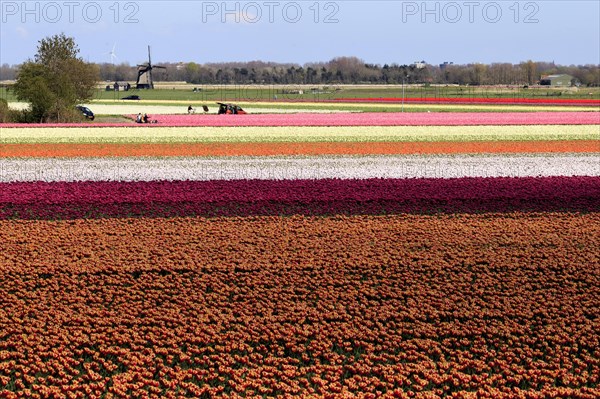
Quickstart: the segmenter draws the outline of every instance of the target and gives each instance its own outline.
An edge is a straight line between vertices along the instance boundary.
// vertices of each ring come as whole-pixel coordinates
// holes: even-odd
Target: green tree
[[[197,63],[193,62],[189,62],[185,67],[185,80],[189,83],[193,83],[195,84],[200,83],[200,76],[199,78],[200,71],[200,67]]]
[[[19,68],[17,80],[14,86],[14,93],[19,100],[29,102],[30,106],[27,119],[37,122],[68,122],[80,119],[81,115],[75,110],[75,106],[92,98],[96,84],[99,79],[99,70],[96,65],[87,63],[78,57],[79,50],[73,39],[62,34],[43,39],[39,43],[37,53],[32,60],[28,60]]]
[[[5,123],[10,122],[12,121],[10,117],[10,110],[8,106],[8,102],[4,99],[0,99],[0,123]]]
[[[537,67],[536,63],[531,60],[528,60],[528,61],[521,64],[521,66],[526,82],[530,85],[534,84],[538,80],[537,75]]]

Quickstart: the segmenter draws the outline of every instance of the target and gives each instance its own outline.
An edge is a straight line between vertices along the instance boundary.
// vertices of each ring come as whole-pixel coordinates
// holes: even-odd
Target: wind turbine
[[[110,55],[110,61],[112,68],[111,68],[115,83],[114,87],[116,91],[117,89],[117,73],[115,67],[115,59],[119,60],[115,52],[116,44],[117,43],[114,43],[111,51],[104,54],[109,55]]]
[[[116,44],[116,42],[113,46],[112,50],[106,54],[110,55],[111,63],[114,67],[114,63],[115,59],[118,60],[118,58],[115,52]]]

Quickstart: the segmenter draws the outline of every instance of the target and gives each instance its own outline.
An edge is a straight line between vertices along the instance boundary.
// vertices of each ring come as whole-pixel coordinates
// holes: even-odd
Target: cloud
[[[21,26],[17,26],[15,30],[17,35],[21,38],[23,39],[27,39],[29,36],[29,32],[25,27]]]

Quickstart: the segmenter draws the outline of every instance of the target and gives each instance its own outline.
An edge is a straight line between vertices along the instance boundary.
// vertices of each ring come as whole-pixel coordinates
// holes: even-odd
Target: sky
[[[132,1],[70,0],[44,1],[0,0],[0,64],[18,64],[35,55],[38,43],[42,38],[61,33],[74,38],[80,50],[80,57],[90,62],[107,62],[137,64],[147,61],[147,45],[151,46],[153,62],[195,62],[199,63],[245,61],[254,60],[297,63],[325,62],[339,56],[355,56],[371,64],[407,64],[423,60],[430,64],[452,62],[456,64],[505,62],[516,63],[528,60],[554,62],[561,65],[600,64],[600,0],[478,1],[367,1],[363,0],[307,1],[268,0],[264,1],[164,1],[142,0]]]

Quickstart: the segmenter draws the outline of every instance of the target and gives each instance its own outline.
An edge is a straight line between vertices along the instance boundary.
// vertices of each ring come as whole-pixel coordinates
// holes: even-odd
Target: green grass
[[[121,104],[136,103],[121,100],[124,96],[137,95],[143,100],[143,105],[172,105],[176,107],[186,107],[189,103],[197,108],[206,105],[213,111],[216,106],[215,102],[234,102],[253,110],[268,109],[324,110],[366,112],[401,112],[401,104],[376,103],[364,104],[347,104],[329,102],[337,98],[371,98],[402,97],[402,86],[355,86],[314,86],[319,90],[313,92],[310,86],[209,86],[186,84],[179,84],[168,87],[169,82],[159,84],[156,90],[131,90],[127,92],[106,91],[100,88],[95,93],[93,99],[90,103],[93,109],[94,102]],[[435,97],[464,98],[513,98],[517,99],[562,98],[567,99],[583,98],[600,99],[600,88],[561,89],[534,87],[526,89],[518,87],[511,87],[435,86],[414,85],[405,87],[404,94],[406,98]],[[449,104],[439,105],[406,103],[404,112],[510,112],[559,110],[564,111],[598,111],[597,107],[560,106],[550,110],[549,106],[505,105],[469,105]],[[17,101],[13,92],[0,86],[0,97],[10,102]],[[303,94],[297,94],[296,90],[303,90]],[[302,101],[312,101],[312,103],[302,103]],[[277,96],[276,104],[272,104]],[[248,101],[257,101],[250,104]],[[167,102],[180,102],[179,104]]]
[[[311,91],[310,87],[288,86],[281,86],[257,88],[251,88],[240,86],[216,86],[204,87],[200,85],[189,85],[189,89],[134,90],[127,92],[119,92],[99,90],[94,98],[117,100],[127,95],[135,94],[146,100],[216,101],[265,100],[294,100],[327,101],[339,98],[371,98],[402,97],[402,90],[401,86],[375,88],[371,86],[366,87],[354,86],[350,87],[314,86],[320,90]],[[404,97],[409,98],[421,98],[426,97],[439,98],[443,97],[458,98],[530,98],[534,99],[547,98],[589,98],[596,99],[600,98],[600,88],[585,88],[576,90],[549,88],[482,88],[463,86],[434,86],[430,87],[418,86],[411,86],[404,89]],[[302,90],[304,94],[298,94],[296,90]],[[193,93],[193,88],[202,89]]]
[[[118,100],[128,95],[138,95],[144,100],[173,100],[194,102],[211,101],[270,100],[291,101],[295,100],[326,101],[338,98],[369,98],[402,97],[402,86],[387,86],[377,87],[372,85],[366,86],[328,86],[314,85],[315,91],[311,90],[312,86],[287,85],[264,87],[238,86],[207,86],[190,84],[184,86],[178,85],[177,89],[161,88],[154,90],[131,90],[127,92],[117,92],[98,89],[94,95],[94,99],[105,100]],[[457,98],[529,98],[533,99],[548,98],[581,98],[600,99],[600,88],[591,88],[569,89],[532,87],[527,89],[514,87],[494,87],[454,86],[434,86],[414,85],[404,87],[404,97],[409,98],[431,97],[436,98],[444,97]],[[0,88],[0,97],[9,101],[17,101],[13,93],[5,88]],[[303,90],[303,94],[297,94],[296,90]],[[193,88],[201,89],[194,93]]]

